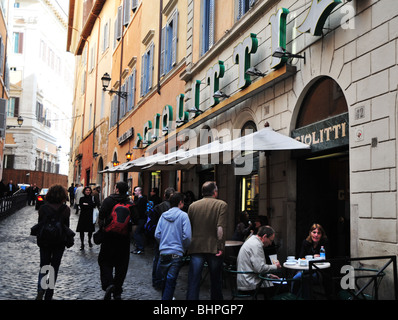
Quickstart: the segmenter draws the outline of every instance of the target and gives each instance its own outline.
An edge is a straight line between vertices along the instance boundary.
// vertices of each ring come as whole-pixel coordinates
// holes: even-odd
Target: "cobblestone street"
[[[0,275],[0,300],[32,300],[36,298],[39,267],[39,251],[35,237],[29,235],[30,229],[37,221],[37,212],[33,206],[27,206],[12,215],[0,221],[0,261],[2,268]],[[103,298],[104,293],[101,289],[99,269],[97,259],[100,247],[96,244],[90,249],[86,242],[85,251],[80,251],[80,241],[79,234],[75,235],[75,244],[72,248],[66,249],[63,256],[55,289],[54,300],[99,300]],[[160,292],[153,289],[151,283],[152,261],[153,256],[151,247],[147,247],[144,255],[138,255],[131,254],[129,268],[124,285],[122,299],[127,300],[161,300]],[[183,266],[180,273],[175,292],[175,300],[185,300],[188,266]],[[200,299],[209,300],[208,280],[203,284]],[[75,231],[78,220],[78,216],[72,208],[71,213],[71,229]]]

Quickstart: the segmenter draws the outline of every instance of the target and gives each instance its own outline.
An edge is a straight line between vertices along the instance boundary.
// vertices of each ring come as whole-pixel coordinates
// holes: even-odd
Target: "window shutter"
[[[121,39],[122,33],[122,6],[119,6],[118,9],[117,15],[116,32],[116,39],[119,40]]]
[[[137,10],[138,4],[138,0],[132,0],[131,3],[131,10],[135,12],[136,8]]]
[[[130,0],[123,0],[123,25],[126,26],[127,26],[130,20]]]
[[[208,47],[209,49],[213,46],[214,42],[214,38],[215,16],[215,0],[209,0],[209,37],[208,41],[209,45]]]
[[[148,87],[147,85],[148,92],[152,87],[153,72],[154,48],[154,44],[151,44],[149,52],[149,57],[148,55],[149,60],[148,77]]]
[[[160,76],[162,76],[166,73],[165,69],[166,61],[165,63],[166,55],[165,53],[166,49],[166,27],[163,27],[161,33],[161,47],[160,66]]]
[[[176,64],[177,60],[177,51],[178,33],[178,11],[176,11],[173,18],[172,23],[173,28],[172,35],[173,33],[172,44],[172,66],[174,66]]]
[[[134,108],[135,104],[136,87],[136,69],[133,70],[131,85],[132,87],[132,108]]]
[[[7,100],[3,99],[0,98],[0,137],[5,137],[6,121],[6,110]]]
[[[15,97],[14,100],[14,117],[20,116],[19,115],[19,99],[20,101],[19,97]]]
[[[256,0],[249,0],[249,4],[250,8],[255,4]]]
[[[145,77],[144,78],[146,67],[146,54],[144,54],[143,56],[142,54],[141,69],[141,75],[140,92],[140,97],[144,96],[144,91],[145,85],[144,81]]]

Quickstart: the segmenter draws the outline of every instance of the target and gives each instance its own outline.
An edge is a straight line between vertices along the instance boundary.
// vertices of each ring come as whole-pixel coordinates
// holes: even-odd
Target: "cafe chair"
[[[257,300],[258,290],[260,287],[263,281],[261,280],[259,284],[255,290],[247,291],[238,290],[237,285],[237,275],[240,274],[256,274],[255,272],[249,271],[237,271],[233,266],[229,265],[224,267],[224,272],[226,276],[226,280],[228,281],[228,285],[230,286],[231,294],[231,300],[238,299],[248,299]]]
[[[355,268],[355,288],[348,288],[344,290],[342,288],[338,293],[338,298],[341,300],[378,300],[378,289],[382,280],[385,275],[385,273],[376,269],[364,268]],[[372,283],[374,285],[371,287]]]

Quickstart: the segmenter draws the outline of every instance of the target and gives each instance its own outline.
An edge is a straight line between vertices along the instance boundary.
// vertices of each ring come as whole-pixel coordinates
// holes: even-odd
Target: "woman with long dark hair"
[[[76,231],[80,233],[81,245],[80,250],[84,250],[84,242],[85,232],[89,233],[88,234],[88,241],[89,247],[92,247],[93,245],[91,241],[93,232],[95,231],[95,225],[93,221],[93,209],[99,205],[95,201],[94,197],[92,195],[92,191],[91,187],[86,186],[83,190],[83,197],[80,198],[79,202],[79,206],[81,211],[78,222]]]
[[[38,294],[36,298],[38,300],[46,299],[44,300],[51,300],[54,293],[54,286],[56,281],[59,268],[66,245],[64,241],[48,241],[43,237],[37,237],[37,243],[40,248],[40,269],[38,283]],[[65,203],[68,197],[66,189],[60,185],[55,185],[50,187],[46,196],[46,203],[39,208],[38,215],[39,215],[38,222],[43,224],[47,221],[54,220],[69,228],[70,208]],[[45,286],[43,282],[43,278],[49,271],[49,277],[52,277],[47,286],[47,280]],[[45,266],[53,268],[53,274],[50,269],[43,270]]]

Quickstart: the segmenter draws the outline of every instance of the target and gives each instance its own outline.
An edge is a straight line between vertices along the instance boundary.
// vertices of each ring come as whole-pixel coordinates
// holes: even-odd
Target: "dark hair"
[[[165,200],[169,200],[171,196],[175,193],[175,189],[171,187],[170,187],[166,188],[166,189],[164,193]]]
[[[91,187],[87,186],[83,188],[83,194],[85,195],[86,188],[87,189],[91,190],[90,191],[90,195],[92,191]]]
[[[275,232],[273,228],[269,226],[261,226],[258,230],[257,235],[260,237],[264,237],[262,236],[267,235],[267,239],[268,238],[274,234]]]
[[[183,193],[177,192],[175,193],[173,193],[170,198],[170,203],[171,207],[178,207],[179,203],[182,201],[184,201],[184,197],[185,197]]]
[[[215,191],[218,191],[217,186],[215,181],[206,181],[202,186],[202,194],[204,197],[207,196],[213,196]]]
[[[48,203],[55,204],[61,204],[65,202],[67,200],[68,196],[67,190],[61,185],[54,185],[50,187],[46,195],[46,200]]]
[[[120,181],[116,183],[116,187],[119,191],[119,194],[123,194],[123,195],[127,194],[128,190],[128,185],[127,183],[123,181]]]

